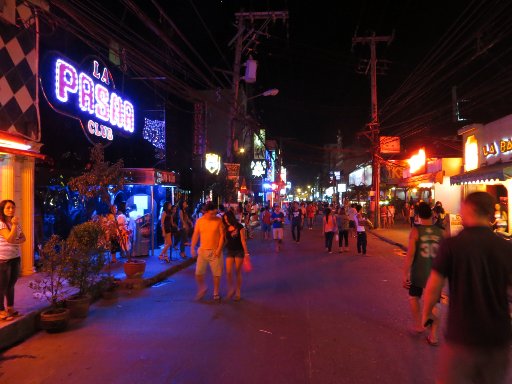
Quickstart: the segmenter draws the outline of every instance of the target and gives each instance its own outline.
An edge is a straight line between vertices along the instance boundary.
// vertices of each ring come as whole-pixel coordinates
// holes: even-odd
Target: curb
[[[25,314],[19,318],[12,321],[0,328],[0,353],[13,346],[22,342],[34,334],[40,331],[39,324],[40,313],[48,309],[50,306],[34,310]],[[136,279],[125,279],[120,282],[120,289],[141,289],[149,287],[182,270],[194,264],[196,260],[192,258],[188,258],[179,264],[173,266],[151,277]],[[93,302],[99,299],[102,295],[98,294],[93,296]]]
[[[404,251],[405,252],[407,252],[407,247],[400,243],[394,241],[381,235],[377,234],[373,231],[370,231],[370,233],[381,240],[386,242],[390,244],[398,247]]]

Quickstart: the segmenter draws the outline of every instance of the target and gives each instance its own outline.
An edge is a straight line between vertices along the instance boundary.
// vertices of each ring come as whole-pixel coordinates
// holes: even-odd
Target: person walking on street
[[[284,228],[283,230],[285,218],[284,214],[281,210],[280,206],[276,204],[274,207],[274,210],[271,216],[273,238],[275,242],[275,252],[279,252],[281,247],[284,235]]]
[[[20,271],[20,246],[26,239],[19,222],[19,218],[15,214],[16,207],[14,201],[10,200],[4,200],[0,202],[0,320],[9,321],[20,314],[14,309],[15,287]]]
[[[162,235],[164,239],[164,246],[158,258],[162,261],[169,263],[171,261],[167,255],[168,250],[172,247],[172,221],[171,202],[166,201],[163,206],[161,218]]]
[[[249,254],[246,242],[246,233],[243,226],[238,222],[233,212],[230,210],[224,214],[222,219],[225,228],[226,238],[226,272],[228,287],[227,299],[234,297],[234,301],[239,301],[241,297],[242,273],[242,266],[245,257],[249,257]],[[233,269],[235,269],[236,277],[236,288],[233,283]]]
[[[416,206],[415,204],[411,202],[409,208],[409,213],[408,211],[409,217],[410,225],[411,229],[414,225],[415,223],[416,210]]]
[[[205,275],[208,264],[213,277],[214,288],[213,286],[213,297],[214,301],[220,302],[220,298],[219,289],[223,266],[222,250],[225,238],[225,233],[221,218],[216,217],[217,209],[214,203],[210,202],[205,205],[205,214],[197,220],[192,237],[191,248],[191,257],[197,258],[195,274],[198,289],[196,299],[199,300],[203,298],[207,290],[205,282]],[[200,246],[196,252],[196,246],[200,240]]]
[[[266,240],[270,239],[271,229],[272,229],[271,216],[270,210],[268,206],[266,206],[263,210],[262,214],[261,223],[261,229],[263,233],[264,240]]]
[[[508,292],[512,287],[512,244],[493,233],[490,223],[493,219],[495,199],[487,192],[475,192],[468,195],[461,205],[461,213],[464,229],[457,235],[442,242],[437,256],[434,260],[431,273],[426,286],[423,319],[424,324],[435,318],[433,308],[439,300],[446,278],[449,286],[449,302],[447,324],[445,339],[440,352],[436,383],[482,383],[505,384],[510,363],[509,356],[512,337],[512,330]]]
[[[330,208],[326,208],[325,213],[323,220],[323,235],[324,233],[326,251],[332,255],[332,244],[334,236],[337,231],[336,224],[336,216],[332,213]]]
[[[355,207],[357,213],[355,217],[355,222],[357,237],[357,246],[356,244],[358,254],[366,255],[367,247],[367,239],[366,226],[372,226],[372,223],[368,219],[363,216],[362,212],[362,206],[358,204]]]
[[[357,214],[356,205],[357,204],[351,204],[349,209],[347,213],[348,213],[349,219],[349,234],[353,237],[355,238],[356,237],[356,233],[355,218]]]
[[[300,243],[300,238],[301,230],[303,219],[303,215],[302,211],[299,207],[299,203],[295,202],[294,201],[292,209],[290,211],[291,223],[291,227],[292,237],[295,242],[296,240],[296,243]]]
[[[344,207],[340,207],[338,213],[336,217],[338,232],[338,244],[340,253],[344,251],[349,252],[349,217],[346,212]]]
[[[310,230],[313,229],[313,223],[316,212],[316,209],[313,203],[310,203],[307,205],[306,212],[308,220],[308,227]]]
[[[188,241],[189,235],[192,230],[193,225],[189,215],[187,211],[188,205],[187,200],[181,200],[178,205],[178,224],[180,243],[180,255],[182,258],[186,258],[185,250],[185,246],[188,245]]]
[[[431,218],[432,214],[430,207],[427,203],[423,202],[418,204],[418,212],[420,220],[420,225],[412,228],[410,233],[406,259],[404,265],[404,287],[408,287],[409,293],[409,301],[412,315],[413,323],[411,330],[412,334],[420,334],[425,330],[421,322],[422,316],[420,300],[431,270],[432,261],[436,256],[439,246],[439,244],[443,237],[443,230],[437,226],[432,224]],[[430,328],[430,335],[426,337],[430,345],[438,345],[439,311],[437,305],[435,310],[436,314],[435,320]]]

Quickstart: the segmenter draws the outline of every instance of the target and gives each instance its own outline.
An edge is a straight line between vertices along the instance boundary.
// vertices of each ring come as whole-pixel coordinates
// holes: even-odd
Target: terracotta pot
[[[87,294],[86,296],[76,297],[66,299],[66,307],[70,310],[70,314],[72,318],[85,318],[87,317],[91,301],[91,297]]]
[[[144,273],[146,268],[146,264],[145,260],[135,260],[135,259],[130,261],[126,261],[123,266],[124,266],[124,271],[128,279],[129,278],[138,278],[142,277],[143,273]]]
[[[68,325],[70,317],[70,313],[69,309],[65,308],[59,308],[57,309],[52,309],[41,312],[40,317],[40,325],[41,329],[45,330],[50,333],[60,332],[65,330]]]

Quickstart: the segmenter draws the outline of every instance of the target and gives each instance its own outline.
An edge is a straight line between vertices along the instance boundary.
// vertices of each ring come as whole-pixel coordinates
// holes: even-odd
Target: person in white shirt
[[[357,250],[358,254],[366,255],[367,245],[367,241],[366,226],[374,226],[368,219],[364,217],[361,211],[362,210],[362,206],[358,204],[355,208],[357,213],[355,217],[355,221],[357,236]]]

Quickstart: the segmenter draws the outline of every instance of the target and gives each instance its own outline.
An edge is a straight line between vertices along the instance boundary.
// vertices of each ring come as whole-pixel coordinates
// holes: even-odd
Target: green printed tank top
[[[436,257],[440,242],[443,236],[443,230],[437,226],[433,225],[421,225],[417,227],[418,231],[418,239],[416,243],[416,250],[411,270],[411,284],[417,287],[425,288],[431,269],[433,259]]]

